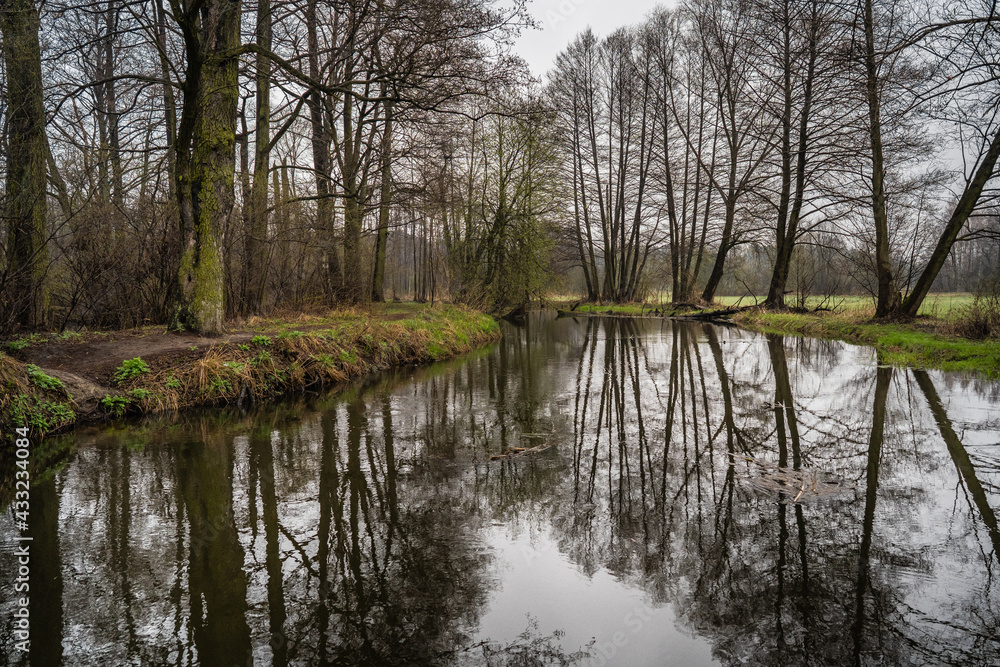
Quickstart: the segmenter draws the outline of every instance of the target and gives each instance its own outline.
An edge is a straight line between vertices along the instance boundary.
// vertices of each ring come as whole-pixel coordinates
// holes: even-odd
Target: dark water
[[[37,475],[31,498],[31,665],[592,664],[597,665],[1000,664],[1000,383],[883,366],[869,348],[662,321],[558,320],[542,315],[523,328],[505,327],[503,343],[457,362],[380,377],[333,396],[266,407],[253,413],[203,412],[121,428],[84,430],[46,444],[48,451],[70,450],[55,470]],[[11,664],[27,663],[12,641],[15,524],[9,510],[0,521],[0,643]],[[511,447],[538,449],[499,461],[487,460]]]

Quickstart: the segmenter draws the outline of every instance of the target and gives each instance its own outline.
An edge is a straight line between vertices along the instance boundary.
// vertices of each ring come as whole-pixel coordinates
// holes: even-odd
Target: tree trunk
[[[196,26],[194,17],[188,15],[183,28],[190,49],[192,42],[201,48],[199,53],[189,52],[188,80],[185,87],[184,115],[194,114],[188,145],[178,141],[178,150],[185,152],[186,169],[180,170],[178,180],[191,183],[189,192],[181,192],[181,197],[190,197],[190,224],[185,224],[179,281],[181,302],[177,321],[197,332],[212,334],[222,332],[224,316],[224,277],[220,230],[233,209],[236,120],[238,96],[238,60],[234,54],[239,46],[240,4],[238,0],[208,0],[202,7]]]
[[[791,138],[792,116],[791,22],[789,14],[789,0],[782,2],[782,90],[783,102],[781,120],[781,184],[776,225],[776,254],[771,283],[765,304],[772,308],[782,308],[784,304],[784,289],[786,284],[791,253],[787,236],[788,216],[791,196],[792,164]]]
[[[872,210],[876,236],[875,251],[875,261],[877,284],[877,299],[875,316],[880,318],[890,316],[900,309],[900,297],[892,272],[889,243],[889,237],[884,180],[885,172],[881,130],[879,84],[874,39],[873,0],[865,0],[864,9],[866,96],[869,109],[869,126],[872,156]]]
[[[777,242],[775,263],[768,294],[765,304],[771,308],[783,308],[789,268],[798,230],[804,198],[808,152],[808,135],[812,101],[812,94],[818,51],[817,46],[819,22],[816,3],[813,2],[808,46],[809,50],[809,58],[804,85],[802,108],[799,120],[799,135],[795,171],[795,189],[785,230],[780,223],[776,238]],[[790,112],[791,82],[787,74],[791,69],[790,48],[786,45],[786,56],[784,64],[786,68],[786,102]],[[788,5],[786,1],[785,7],[787,12]],[[783,219],[779,213],[779,220]]]
[[[263,303],[268,271],[267,234],[268,217],[267,213],[270,142],[270,57],[259,51],[256,56],[256,111],[254,173],[249,202],[249,228],[246,232],[246,248],[245,267],[248,273],[246,301],[243,305],[247,313],[259,313]],[[256,31],[257,43],[269,52],[272,47],[272,21],[270,0],[259,0]]]
[[[310,111],[311,139],[317,195],[317,229],[325,236],[326,286],[328,295],[335,299],[339,294],[342,287],[342,274],[339,256],[339,247],[331,188],[330,129],[324,119],[323,93],[317,89],[310,93],[307,103]],[[319,80],[321,73],[319,65],[319,53],[316,10],[317,0],[308,0],[306,7],[306,21],[309,76],[314,80]]]
[[[702,300],[708,303],[712,302],[723,275],[725,261],[732,244],[732,233],[735,217],[735,174],[733,173],[730,182],[730,193],[727,199],[724,225],[719,247],[713,268],[702,295]]]
[[[6,324],[37,328],[47,324],[48,298],[44,279],[47,267],[46,236],[46,164],[48,155],[39,40],[39,16],[32,0],[1,0],[0,5],[0,27],[3,37],[3,52],[7,78],[8,168],[3,214],[8,224],[7,274],[9,293],[3,300]]]
[[[911,317],[916,317],[922,303],[931,288],[962,228],[975,208],[985,186],[993,175],[1000,153],[1000,128],[994,135],[989,147],[973,177],[968,183],[954,209],[926,266],[920,275],[913,290],[903,303],[902,310]]]
[[[387,102],[385,106],[385,125],[383,131],[381,157],[381,186],[379,212],[379,222],[374,260],[373,280],[371,297],[374,302],[384,302],[384,285],[385,263],[388,230],[391,207],[391,188],[392,164],[391,160],[393,119],[393,106],[391,102]]]

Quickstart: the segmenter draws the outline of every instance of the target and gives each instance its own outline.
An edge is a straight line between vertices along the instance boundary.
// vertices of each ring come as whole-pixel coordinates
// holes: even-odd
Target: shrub
[[[1000,293],[977,294],[971,304],[961,309],[954,322],[955,332],[960,336],[971,339],[983,339],[1000,335]]]

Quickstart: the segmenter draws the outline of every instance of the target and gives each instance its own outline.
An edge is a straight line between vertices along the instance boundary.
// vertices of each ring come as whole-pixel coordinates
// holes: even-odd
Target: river
[[[0,649],[10,664],[55,665],[691,665],[1000,664],[1000,382],[883,365],[873,349],[829,341],[764,335],[728,327],[647,319],[561,318],[541,312],[520,327],[505,324],[503,342],[457,361],[369,377],[331,394],[290,400],[250,410],[197,411],[125,425],[82,428],[44,443],[47,451],[66,452],[47,472],[36,472],[31,493],[31,654],[17,651],[14,630],[17,530],[10,510],[0,518]]]

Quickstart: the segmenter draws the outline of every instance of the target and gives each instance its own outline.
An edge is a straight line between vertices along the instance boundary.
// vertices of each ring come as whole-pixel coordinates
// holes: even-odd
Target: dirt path
[[[67,371],[96,381],[121,364],[123,360],[141,357],[148,362],[164,356],[174,357],[186,352],[200,351],[223,342],[242,342],[250,340],[254,334],[240,332],[212,338],[188,334],[138,332],[134,333],[117,332],[111,336],[95,340],[71,341],[67,342],[53,341],[29,347],[16,357],[47,370]]]

